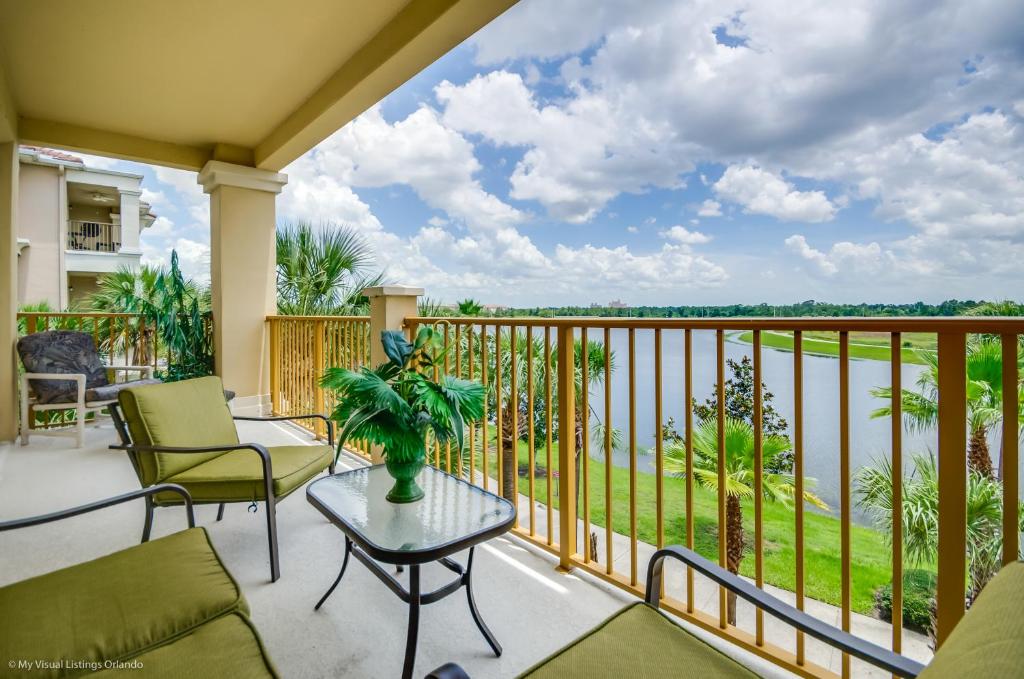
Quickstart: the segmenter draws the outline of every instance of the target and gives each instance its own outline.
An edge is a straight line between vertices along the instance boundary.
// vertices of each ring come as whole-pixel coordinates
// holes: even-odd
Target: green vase
[[[393,460],[391,455],[385,455],[385,465],[389,473],[396,482],[385,498],[392,503],[410,503],[424,498],[424,492],[415,481],[425,464],[425,450],[411,460]]]

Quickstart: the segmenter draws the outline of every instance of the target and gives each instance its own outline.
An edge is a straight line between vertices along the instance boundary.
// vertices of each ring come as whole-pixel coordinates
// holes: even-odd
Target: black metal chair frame
[[[666,558],[672,558],[680,561],[749,602],[758,608],[816,639],[897,676],[913,679],[925,668],[922,664],[828,624],[782,601],[740,577],[731,573],[717,564],[682,546],[673,545],[657,550],[648,565],[645,599],[645,603],[656,610],[660,609],[664,562]],[[469,675],[456,663],[447,663],[427,674],[427,679],[469,679]]]
[[[141,466],[137,455],[141,453],[162,453],[178,454],[203,453],[223,451],[249,450],[260,456],[262,466],[267,520],[267,529],[271,576],[271,582],[276,582],[280,576],[279,554],[276,515],[276,504],[281,499],[273,494],[273,479],[271,455],[265,446],[257,443],[245,443],[225,446],[177,447],[137,445],[131,441],[130,434],[118,407],[115,403],[109,410],[122,444],[110,447],[126,451],[139,478],[142,479]],[[334,449],[334,433],[333,422],[324,414],[305,414],[299,415],[260,417],[248,416],[232,416],[233,420],[266,422],[305,419],[322,419],[325,424],[329,446]],[[151,494],[146,496],[146,507],[145,520],[141,543],[149,540],[156,506],[170,505],[165,501],[158,505]],[[222,520],[227,502],[190,500],[191,504],[218,504],[217,522]],[[328,467],[330,475],[335,472],[335,457]],[[237,500],[230,503],[244,503],[250,500]]]

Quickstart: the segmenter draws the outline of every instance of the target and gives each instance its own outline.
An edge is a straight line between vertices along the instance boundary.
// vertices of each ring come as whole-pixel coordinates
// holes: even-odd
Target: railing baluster
[[[967,430],[966,383],[966,336],[963,332],[947,331],[938,333],[938,441],[939,505],[936,609],[937,617],[935,627],[937,644],[940,648],[965,611],[964,575],[966,571],[966,499],[967,467],[965,458]]]
[[[794,458],[795,504],[795,581],[796,608],[802,611],[804,607],[805,574],[804,565],[804,504],[802,500],[804,492],[803,423],[803,366],[802,331],[797,330],[793,334],[794,398],[794,414],[793,437]],[[796,631],[796,662],[799,667],[805,664],[805,640],[803,631]]]
[[[606,573],[610,575],[613,571],[613,517],[612,500],[613,484],[612,405],[611,368],[611,329],[606,327],[604,331],[604,435],[605,506]]]
[[[575,429],[576,418],[575,409],[575,400],[574,329],[570,326],[559,326],[557,334],[558,355],[557,359],[558,373],[558,415],[559,435],[558,439],[559,483],[559,567],[563,570],[571,570],[576,549],[577,522],[576,518]]]
[[[763,557],[763,406],[762,381],[762,339],[760,329],[753,332],[753,378],[754,382],[753,405],[754,453],[754,530],[755,552],[755,584],[760,588],[764,588]],[[764,646],[764,628],[763,611],[759,608],[755,608],[755,643],[759,646]],[[802,502],[802,498],[798,497],[795,502]]]
[[[475,469],[475,433],[477,426],[475,422],[471,422],[469,426],[469,482],[476,484]],[[474,349],[474,326],[471,322],[467,327],[467,349],[466,353],[467,357],[468,371],[467,376],[469,380],[474,380],[474,357],[473,353]]]
[[[583,532],[584,554],[584,562],[589,563],[592,559],[590,539],[590,497],[589,456],[589,422],[590,418],[589,401],[589,358],[587,328],[583,326],[580,330],[581,353],[580,364],[580,414],[582,441],[582,451],[578,453],[581,457],[583,478],[582,483],[584,528]]]
[[[718,329],[716,333],[716,376],[717,426],[718,522],[718,540],[719,564],[723,567],[727,567],[727,533],[726,490],[727,483],[725,439],[725,397],[724,390],[725,374],[724,357],[725,353],[724,330]],[[719,626],[724,630],[728,625],[728,606],[726,589],[719,584]]]
[[[498,494],[503,496],[505,492],[503,470],[504,453],[503,449],[504,431],[503,413],[504,409],[504,399],[502,379],[502,335],[501,326],[495,324],[495,365],[496,421],[496,459],[497,465],[496,474]]]
[[[1000,473],[1003,481],[1003,564],[1009,564],[1019,558],[1019,427],[1018,421],[1020,410],[1018,386],[1020,379],[1018,361],[1018,339],[1016,334],[1001,334],[1002,350],[1003,417],[1002,428],[1002,456]]]
[[[685,500],[686,546],[692,550],[694,546],[693,485],[693,440],[692,436],[693,416],[692,355],[692,330],[688,328],[684,330],[684,416],[685,474]],[[693,568],[686,566],[687,612],[694,613],[694,577]]]
[[[531,536],[536,536],[535,485],[535,471],[536,463],[534,408],[534,361],[533,326],[527,326],[526,367],[527,391],[527,403],[528,469],[529,522],[529,532]]]
[[[488,490],[490,471],[489,467],[488,412],[488,399],[485,397],[483,410],[481,440],[481,466],[483,477],[483,489]],[[480,339],[481,363],[481,376],[485,389],[489,390],[488,371],[487,340],[487,324],[482,324]],[[499,397],[496,392],[495,402],[498,403]]]
[[[851,617],[851,588],[850,501],[850,434],[849,411],[849,332],[841,331],[839,335],[839,398],[840,463],[839,470],[841,565],[841,624],[844,631],[850,631]],[[850,655],[843,652],[842,661],[842,677],[850,677]]]
[[[518,507],[518,458],[519,424],[518,412],[519,408],[518,391],[518,344],[517,340],[518,330],[513,324],[509,327],[510,341],[510,415],[509,430],[511,437],[511,449],[508,453],[512,458],[509,462],[511,469],[505,471],[511,478],[504,479],[508,487],[502,494]],[[519,528],[519,514],[517,510],[515,521],[515,527]]]
[[[461,340],[462,328],[461,324],[455,324],[453,331],[454,336],[453,343],[455,358],[455,377],[460,379],[463,378],[462,367],[462,361]],[[458,478],[462,478],[463,464],[463,458],[464,450],[458,450],[456,456],[456,461],[455,474]]]
[[[655,424],[656,510],[656,544],[659,549],[664,545],[664,467],[662,393],[662,336],[660,328],[655,328],[654,333],[654,374],[655,408],[654,412]]]
[[[319,320],[315,322],[314,351],[314,372],[313,377],[314,399],[314,413],[325,414],[324,390],[320,385],[319,379],[325,371],[326,367],[325,351],[326,335],[326,326],[324,321]],[[318,439],[324,437],[326,433],[323,422],[318,419],[314,419],[314,434]]]
[[[550,546],[554,544],[553,497],[553,439],[552,394],[551,368],[552,356],[550,326],[544,326],[545,372],[546,464],[546,494],[547,544]]]
[[[895,331],[891,336],[891,439],[892,494],[891,546],[892,550],[892,597],[891,601],[892,639],[892,651],[899,653],[902,648],[903,576],[903,497],[902,424],[902,347],[901,334]]]
[[[630,532],[630,584],[636,586],[638,582],[637,525],[637,460],[636,411],[635,347],[635,329],[631,327],[628,331],[628,360],[629,396],[629,502]]]
[[[450,375],[450,343],[449,338],[450,332],[450,324],[444,324],[443,347],[444,354],[443,363],[443,367],[445,376]],[[445,447],[445,471],[452,474],[452,461],[451,446],[450,442],[446,442]]]

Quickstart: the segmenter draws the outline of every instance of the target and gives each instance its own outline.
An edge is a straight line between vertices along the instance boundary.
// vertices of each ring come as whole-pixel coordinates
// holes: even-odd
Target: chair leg
[[[145,511],[146,509],[144,528],[141,543],[149,542],[153,521],[154,506],[149,495],[145,499]]]
[[[216,521],[220,522],[223,518],[225,509],[225,503],[220,503],[219,506]]]
[[[84,437],[84,433],[86,418],[86,410],[82,407],[78,407],[76,410],[76,447],[79,448],[83,447]]]
[[[29,442],[30,406],[28,400],[28,395],[24,379],[20,390],[21,412],[21,422],[20,441],[22,446],[27,446]]]
[[[276,582],[280,576],[279,555],[277,535],[276,510],[276,503],[273,494],[268,494],[266,504],[268,538],[270,558],[271,576],[271,582]]]

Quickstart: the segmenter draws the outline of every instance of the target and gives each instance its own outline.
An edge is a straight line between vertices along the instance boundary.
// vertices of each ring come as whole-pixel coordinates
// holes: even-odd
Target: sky
[[[900,302],[1024,298],[1024,6],[1018,0],[836,1],[524,0],[285,169],[290,181],[276,202],[279,221],[308,220],[321,229],[346,225],[363,235],[391,282],[424,287],[431,298],[449,302],[464,298],[520,307],[599,303],[690,305],[801,301]],[[145,174],[143,196],[161,217],[141,236],[145,262],[164,264],[175,247],[188,274],[209,278],[209,205],[193,173],[89,157],[91,163]]]

